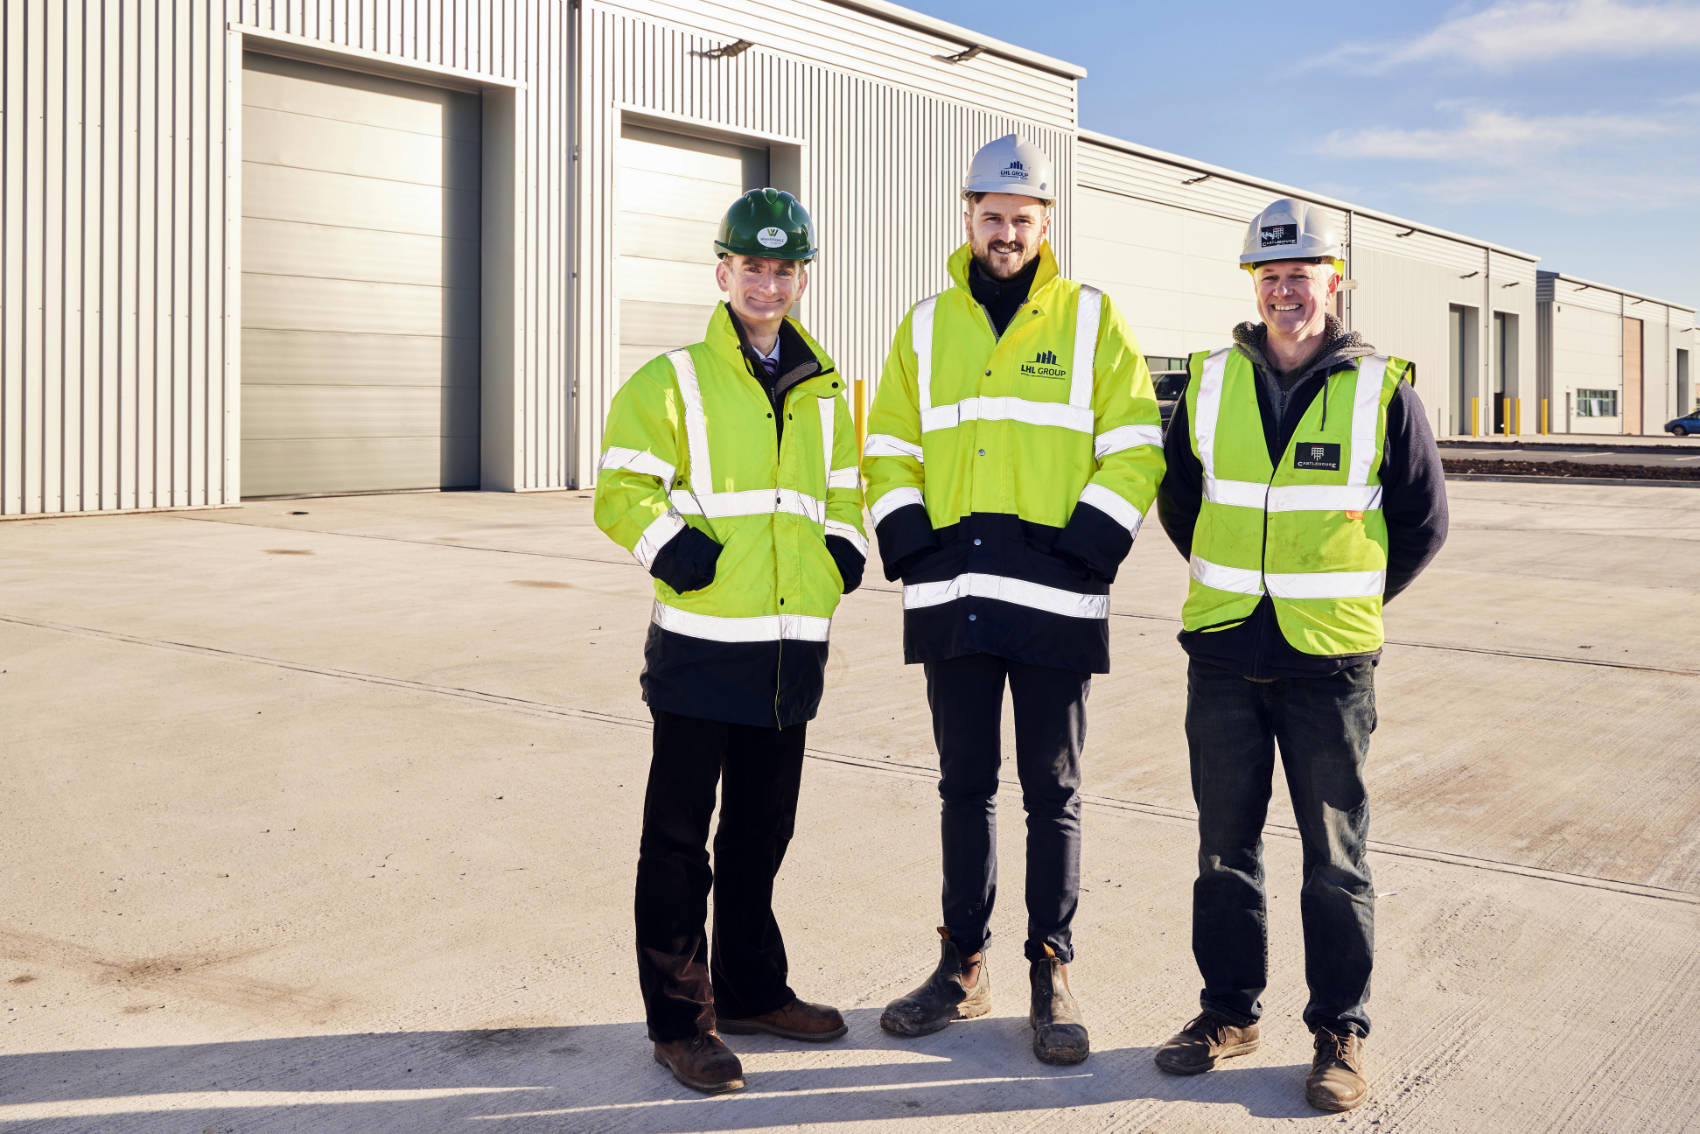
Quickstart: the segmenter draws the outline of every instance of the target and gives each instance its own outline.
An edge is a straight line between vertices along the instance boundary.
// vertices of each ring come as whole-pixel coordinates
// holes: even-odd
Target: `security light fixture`
[[[935,56],[942,61],[952,63],[959,63],[971,60],[982,54],[986,49],[981,45],[972,45],[953,54]]]
[[[1402,232],[1394,233],[1395,237],[1400,238],[1408,237],[1415,234],[1416,230],[1412,227]]]
[[[1181,184],[1186,185],[1190,185],[1200,183],[1211,178],[1215,175],[1211,173],[1205,173],[1198,176],[1182,180]]]
[[[1478,269],[1464,274],[1460,275],[1459,279],[1468,279],[1476,276],[1480,274],[1480,270]]]
[[[724,59],[736,57],[754,46],[753,42],[743,38],[739,38],[731,43],[702,52],[707,58]]]
[[[1502,289],[1518,286],[1523,281],[1517,281],[1515,280],[1501,285]]]

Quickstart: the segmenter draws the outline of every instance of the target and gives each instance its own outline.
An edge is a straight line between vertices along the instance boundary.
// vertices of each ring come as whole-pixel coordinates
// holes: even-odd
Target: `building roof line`
[[[1663,306],[1671,309],[1694,313],[1696,308],[1680,303],[1634,292],[1612,285],[1600,283],[1570,274],[1556,271],[1538,270],[1537,277],[1547,277],[1569,283],[1580,284],[1589,289],[1602,291]]]
[[[884,0],[827,0],[832,4],[866,13],[895,24],[936,35],[960,44],[965,49],[979,48],[987,53],[1076,80],[1086,77],[1086,68],[996,39],[955,24],[926,15]]]
[[[1537,255],[1365,207],[1300,188],[1135,143],[1096,131],[1082,129],[1077,133],[1082,141],[1165,162],[1183,168],[1273,191],[1281,195],[1299,198],[1384,222],[1414,229],[1418,232],[1470,244],[1534,263],[1542,259]],[[1082,180],[1077,170],[1076,181]]]

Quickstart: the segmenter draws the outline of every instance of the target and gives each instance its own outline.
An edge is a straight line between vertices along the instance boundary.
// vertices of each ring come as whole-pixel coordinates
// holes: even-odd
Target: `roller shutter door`
[[[713,242],[727,207],[744,191],[768,184],[768,150],[664,131],[627,122],[622,129],[617,161],[616,278],[620,343],[619,378],[622,383],[645,362],[663,352],[701,340],[708,319],[721,294],[713,277]]]
[[[261,55],[248,55],[243,66],[242,496],[468,487],[478,485],[479,351],[480,100],[475,95]]]

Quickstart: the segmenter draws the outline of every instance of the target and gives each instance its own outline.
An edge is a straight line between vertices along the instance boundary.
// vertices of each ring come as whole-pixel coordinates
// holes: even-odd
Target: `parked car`
[[[1663,427],[1666,431],[1678,437],[1682,437],[1692,434],[1700,434],[1700,407],[1688,414],[1670,421]]]
[[[1178,401],[1184,394],[1189,374],[1187,370],[1165,370],[1153,372],[1152,378],[1159,407],[1162,427],[1166,431]]]

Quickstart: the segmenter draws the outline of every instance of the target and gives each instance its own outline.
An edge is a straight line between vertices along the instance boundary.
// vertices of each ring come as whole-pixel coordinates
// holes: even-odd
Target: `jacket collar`
[[[775,394],[781,394],[792,386],[835,370],[835,365],[824,349],[802,327],[796,319],[787,316],[779,331],[781,371],[775,382]],[[706,346],[730,365],[749,374],[765,387],[755,372],[752,351],[746,344],[743,330],[733,316],[728,304],[723,301],[718,303],[710,317],[704,340]]]
[[[1038,266],[1028,296],[1037,295],[1039,291],[1052,281],[1060,277],[1060,271],[1050,244],[1047,240],[1041,243],[1038,258]],[[970,290],[968,271],[972,256],[972,245],[965,242],[948,258],[947,267],[953,284],[966,290]]]

